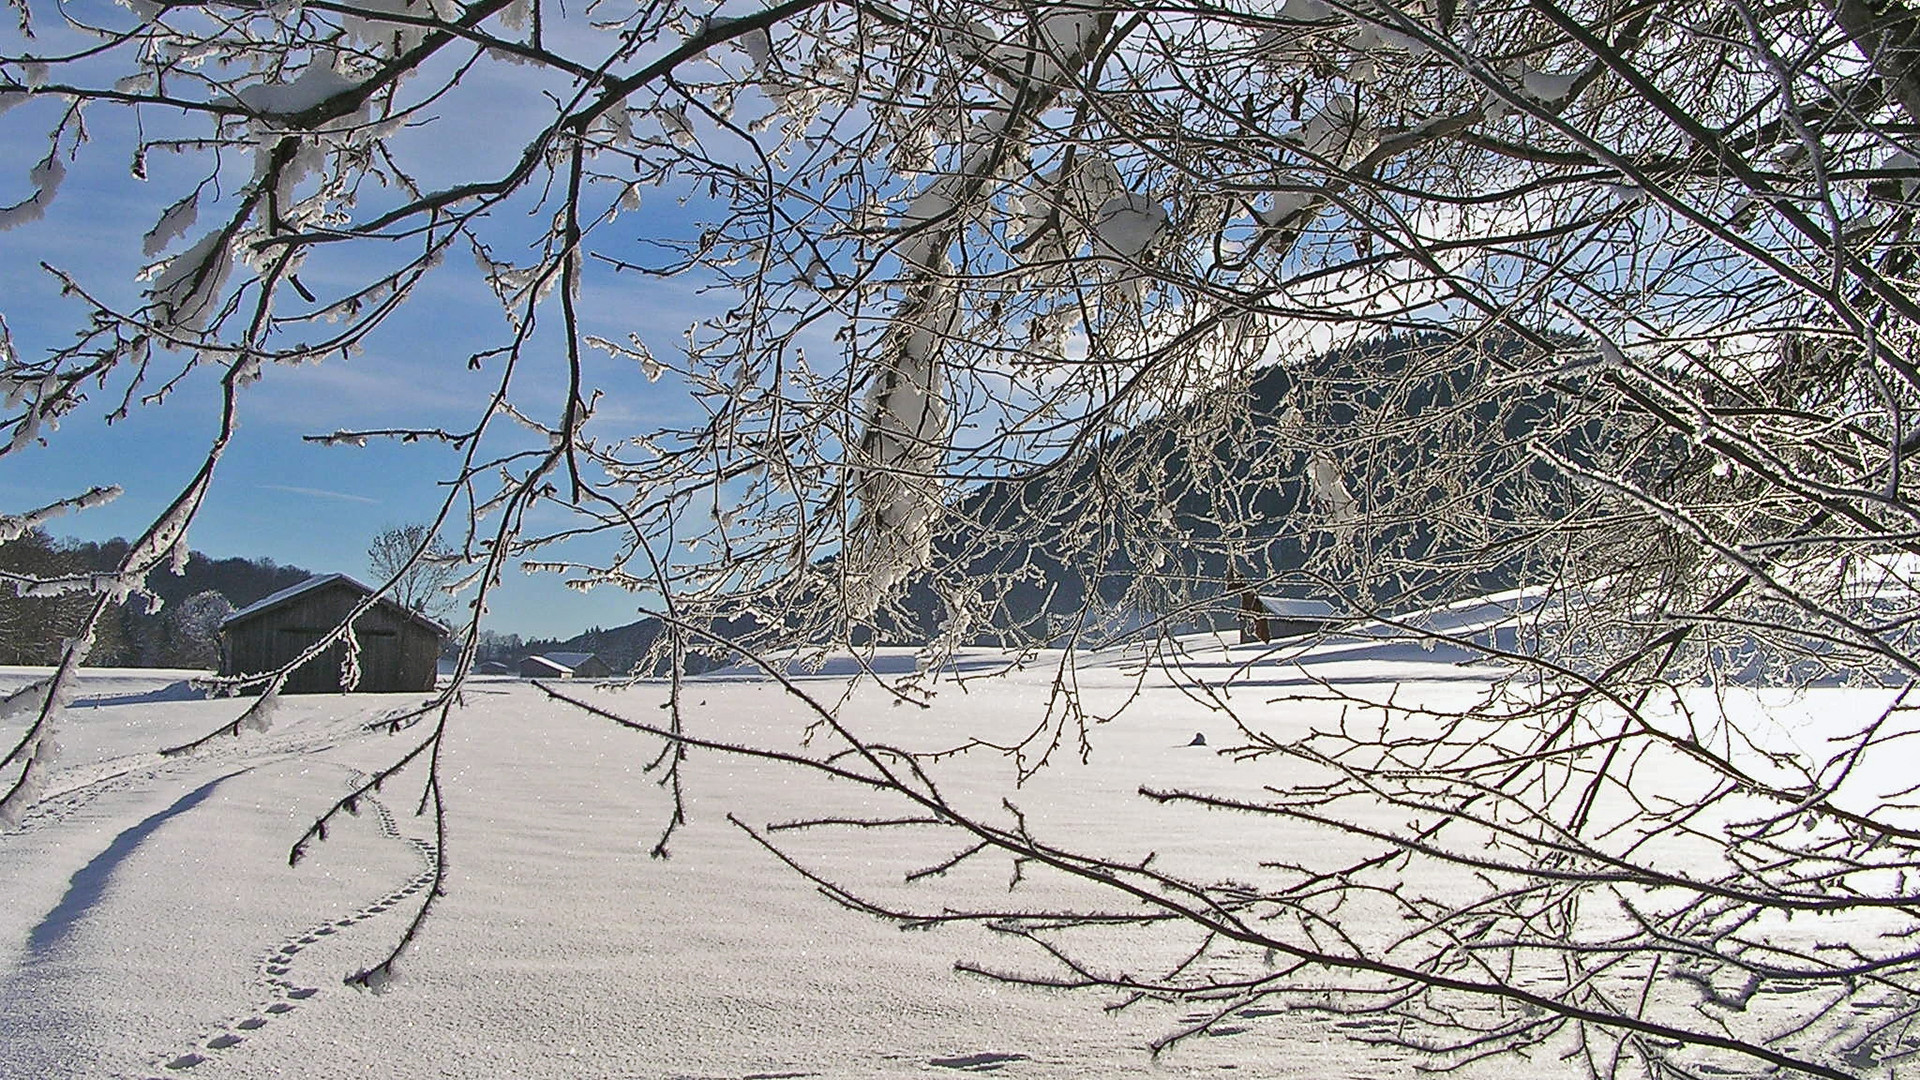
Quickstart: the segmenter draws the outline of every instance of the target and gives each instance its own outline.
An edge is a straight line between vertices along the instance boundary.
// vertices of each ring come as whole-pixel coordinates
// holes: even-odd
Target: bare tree
[[[221,665],[221,622],[236,609],[223,594],[215,590],[206,590],[166,609],[153,650],[151,662],[158,666],[215,669]]]
[[[950,804],[915,756],[862,744],[820,707],[847,755],[788,760],[885,790],[964,842],[958,859],[1002,856],[1104,886],[1131,909],[898,910],[823,880],[844,901],[905,921],[980,918],[1036,949],[1053,973],[1008,978],[1204,1000],[1222,1011],[1274,996],[1394,1018],[1387,1039],[1452,1058],[1567,1040],[1596,1075],[1786,1068],[1821,1076],[1865,1075],[1899,1056],[1920,985],[1912,791],[1864,799],[1847,780],[1914,731],[1905,696],[1814,754],[1691,708],[1688,687],[1738,680],[1908,683],[1920,668],[1914,485],[1920,296],[1914,286],[1918,21],[1904,3],[1286,0],[1282,5],[787,1],[727,14],[677,3],[564,10],[538,1],[154,5],[45,14],[14,0],[21,28],[0,51],[7,129],[44,133],[46,152],[0,225],[33,229],[71,171],[133,169],[157,188],[141,299],[50,267],[84,309],[71,338],[4,353],[6,455],[27,455],[102,384],[120,413],[189,379],[219,379],[221,418],[202,469],[107,578],[26,583],[96,597],[88,627],[180,546],[231,434],[243,384],[396,337],[423,281],[476,273],[507,316],[495,345],[469,356],[472,423],[322,434],[321,442],[432,441],[461,456],[432,524],[466,563],[479,601],[512,561],[656,598],[663,653],[924,638],[932,658],[970,641],[1064,645],[1063,668],[1114,611],[1159,614],[1121,627],[1142,637],[1216,613],[1226,581],[1315,588],[1411,639],[1445,640],[1513,666],[1514,677],[1469,708],[1313,694],[1346,720],[1286,742],[1228,702],[1270,799],[1153,789],[1142,795],[1334,830],[1372,847],[1349,866],[1271,866],[1239,884],[1199,883],[1050,846],[1012,816],[986,819]],[[1053,931],[1131,922],[1198,928],[1197,962],[1148,978],[1089,962]],[[33,798],[79,645],[44,687],[9,707],[26,722],[3,759],[4,812]],[[665,337],[591,301],[658,280],[707,286],[723,309]],[[1406,615],[1504,584],[1536,587],[1502,632],[1443,626]],[[697,422],[634,430],[601,415],[645,378],[687,394]],[[439,119],[497,109],[510,92],[525,122],[444,169]],[[1086,739],[1088,716],[1066,691],[1015,748],[1024,769]],[[436,760],[457,682],[379,783],[417,763],[439,814]],[[1383,904],[1408,928],[1391,940],[1350,936],[1334,911]],[[659,735],[675,790],[686,745],[676,686],[668,723],[612,718]],[[689,200],[691,218],[631,225],[643,194]],[[105,495],[93,493],[0,520],[6,536]],[[1801,993],[1819,998],[1818,1022],[1755,1006]],[[1688,791],[1645,789],[1661,762],[1694,778]],[[1223,949],[1284,958],[1243,976]]]
[[[453,598],[448,590],[464,573],[454,554],[421,523],[385,529],[372,540],[367,550],[369,569],[386,589],[386,595],[407,608],[436,618],[443,617],[452,606]]]

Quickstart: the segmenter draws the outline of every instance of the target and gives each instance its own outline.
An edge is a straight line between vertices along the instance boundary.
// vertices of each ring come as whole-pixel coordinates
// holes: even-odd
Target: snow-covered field
[[[1179,1005],[1108,1011],[1109,995],[1020,990],[954,971],[957,960],[1015,969],[1034,965],[1008,942],[967,926],[909,932],[833,903],[728,818],[756,827],[813,814],[885,812],[874,797],[790,766],[694,751],[684,774],[689,819],[665,861],[648,857],[671,808],[668,795],[645,770],[660,742],[553,702],[535,686],[510,680],[476,683],[455,718],[442,766],[451,813],[448,892],[389,993],[360,993],[341,980],[383,956],[403,930],[428,880],[431,822],[413,815],[422,777],[406,772],[293,868],[286,851],[317,813],[421,737],[423,726],[389,735],[364,726],[415,699],[351,694],[286,698],[271,728],[177,759],[155,753],[231,720],[234,702],[194,700],[175,671],[89,674],[59,736],[64,749],[50,793],[0,845],[0,1077],[885,1077],[993,1070],[1009,1078],[1130,1075],[1360,1077],[1413,1075],[1413,1065],[1359,1047],[1345,1036],[1367,1021],[1260,1008],[1155,1057],[1144,1048],[1182,1023]],[[1012,761],[978,751],[941,761],[937,773],[956,801],[992,808],[1011,795],[1038,835],[1200,876],[1245,864],[1259,845],[1343,843],[1325,835],[1278,836],[1272,821],[1145,805],[1140,784],[1257,794],[1263,775],[1215,752],[1235,739],[1228,723],[1158,670],[1141,671],[1123,655],[1093,655],[1066,668],[1095,713],[1134,698],[1115,720],[1093,727],[1091,759],[1082,764],[1070,738],[1049,767],[1016,790]],[[864,734],[916,750],[951,746],[965,736],[1013,737],[1045,713],[1061,657],[1043,653],[1003,679],[976,678],[1007,658],[965,656],[923,709],[837,663],[799,677],[801,686]],[[1307,707],[1279,700],[1310,679],[1411,686],[1435,699],[1472,695],[1493,673],[1448,652],[1395,643],[1341,645],[1245,667],[1254,649],[1200,651],[1185,676],[1207,678],[1277,733],[1308,723]],[[926,908],[942,896],[1005,897],[1006,876],[960,873],[923,887],[899,879],[952,853],[950,843],[902,831],[797,836],[792,849],[809,863]],[[810,715],[786,688],[746,670],[688,683],[687,730],[705,738],[798,749]],[[579,692],[612,712],[658,724],[665,686]],[[1550,1059],[1488,1066],[1488,1075],[1558,1076],[1564,1068]],[[912,663],[895,654],[876,665],[897,679]],[[0,689],[25,683],[33,672],[0,670]]]

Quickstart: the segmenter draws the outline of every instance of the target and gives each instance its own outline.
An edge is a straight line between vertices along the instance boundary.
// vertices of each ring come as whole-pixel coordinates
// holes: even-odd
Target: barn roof
[[[596,659],[595,653],[587,652],[549,652],[541,654],[542,658],[571,670],[579,667],[590,660]]]
[[[226,616],[220,623],[222,630],[287,603],[309,592],[337,583],[346,585],[362,595],[371,595],[374,590],[348,575],[334,573],[314,576],[304,581],[271,594]],[[382,597],[379,602],[402,613],[412,620],[433,630],[437,635],[445,636],[450,633],[448,628],[434,619],[406,608],[390,599]]]
[[[521,664],[525,664],[529,662],[544,665],[563,675],[572,673],[573,666],[564,664],[554,659],[554,655],[579,655],[577,654],[548,654],[546,655],[533,655],[522,658]]]
[[[1257,597],[1266,614],[1274,617],[1300,619],[1331,619],[1344,617],[1346,613],[1325,601],[1305,598],[1279,597],[1262,595]]]

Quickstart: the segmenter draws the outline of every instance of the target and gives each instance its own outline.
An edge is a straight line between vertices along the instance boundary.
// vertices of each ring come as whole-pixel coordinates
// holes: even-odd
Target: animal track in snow
[[[315,924],[291,937],[260,961],[261,972],[274,1000],[223,1027],[219,1032],[203,1039],[195,1049],[167,1060],[163,1068],[176,1072],[187,1071],[211,1059],[200,1050],[223,1051],[246,1041],[237,1031],[256,1032],[266,1027],[271,1017],[285,1015],[298,1007],[292,1002],[305,1002],[319,993],[319,987],[299,985],[292,979],[294,959],[304,951],[324,943],[331,937],[390,910],[432,883],[437,852],[434,843],[401,834],[390,808],[370,793],[360,795],[361,804],[373,808],[379,829],[386,837],[412,845],[425,866],[420,872],[370,904],[364,905],[352,914]],[[356,791],[368,780],[366,774],[353,770],[351,784]]]

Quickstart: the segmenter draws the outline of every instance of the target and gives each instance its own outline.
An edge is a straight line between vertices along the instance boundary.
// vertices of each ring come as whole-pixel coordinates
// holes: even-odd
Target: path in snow
[[[66,748],[49,797],[0,841],[0,880],[9,881],[9,901],[0,912],[0,1076],[30,1078],[158,1075],[202,1066],[329,986],[344,993],[331,963],[296,974],[292,961],[312,939],[378,915],[357,898],[371,894],[382,911],[418,891],[423,854],[384,817],[373,836],[346,836],[329,857],[347,857],[341,871],[302,876],[286,866],[285,849],[301,813],[354,777],[351,765],[327,761],[343,741],[372,744],[358,728],[392,700],[373,698],[321,700],[290,710],[290,721],[270,736],[221,741],[191,757],[163,758],[153,751],[215,727],[243,704],[203,701],[138,684],[95,695],[68,713],[59,735]],[[297,920],[302,932],[275,931]]]

